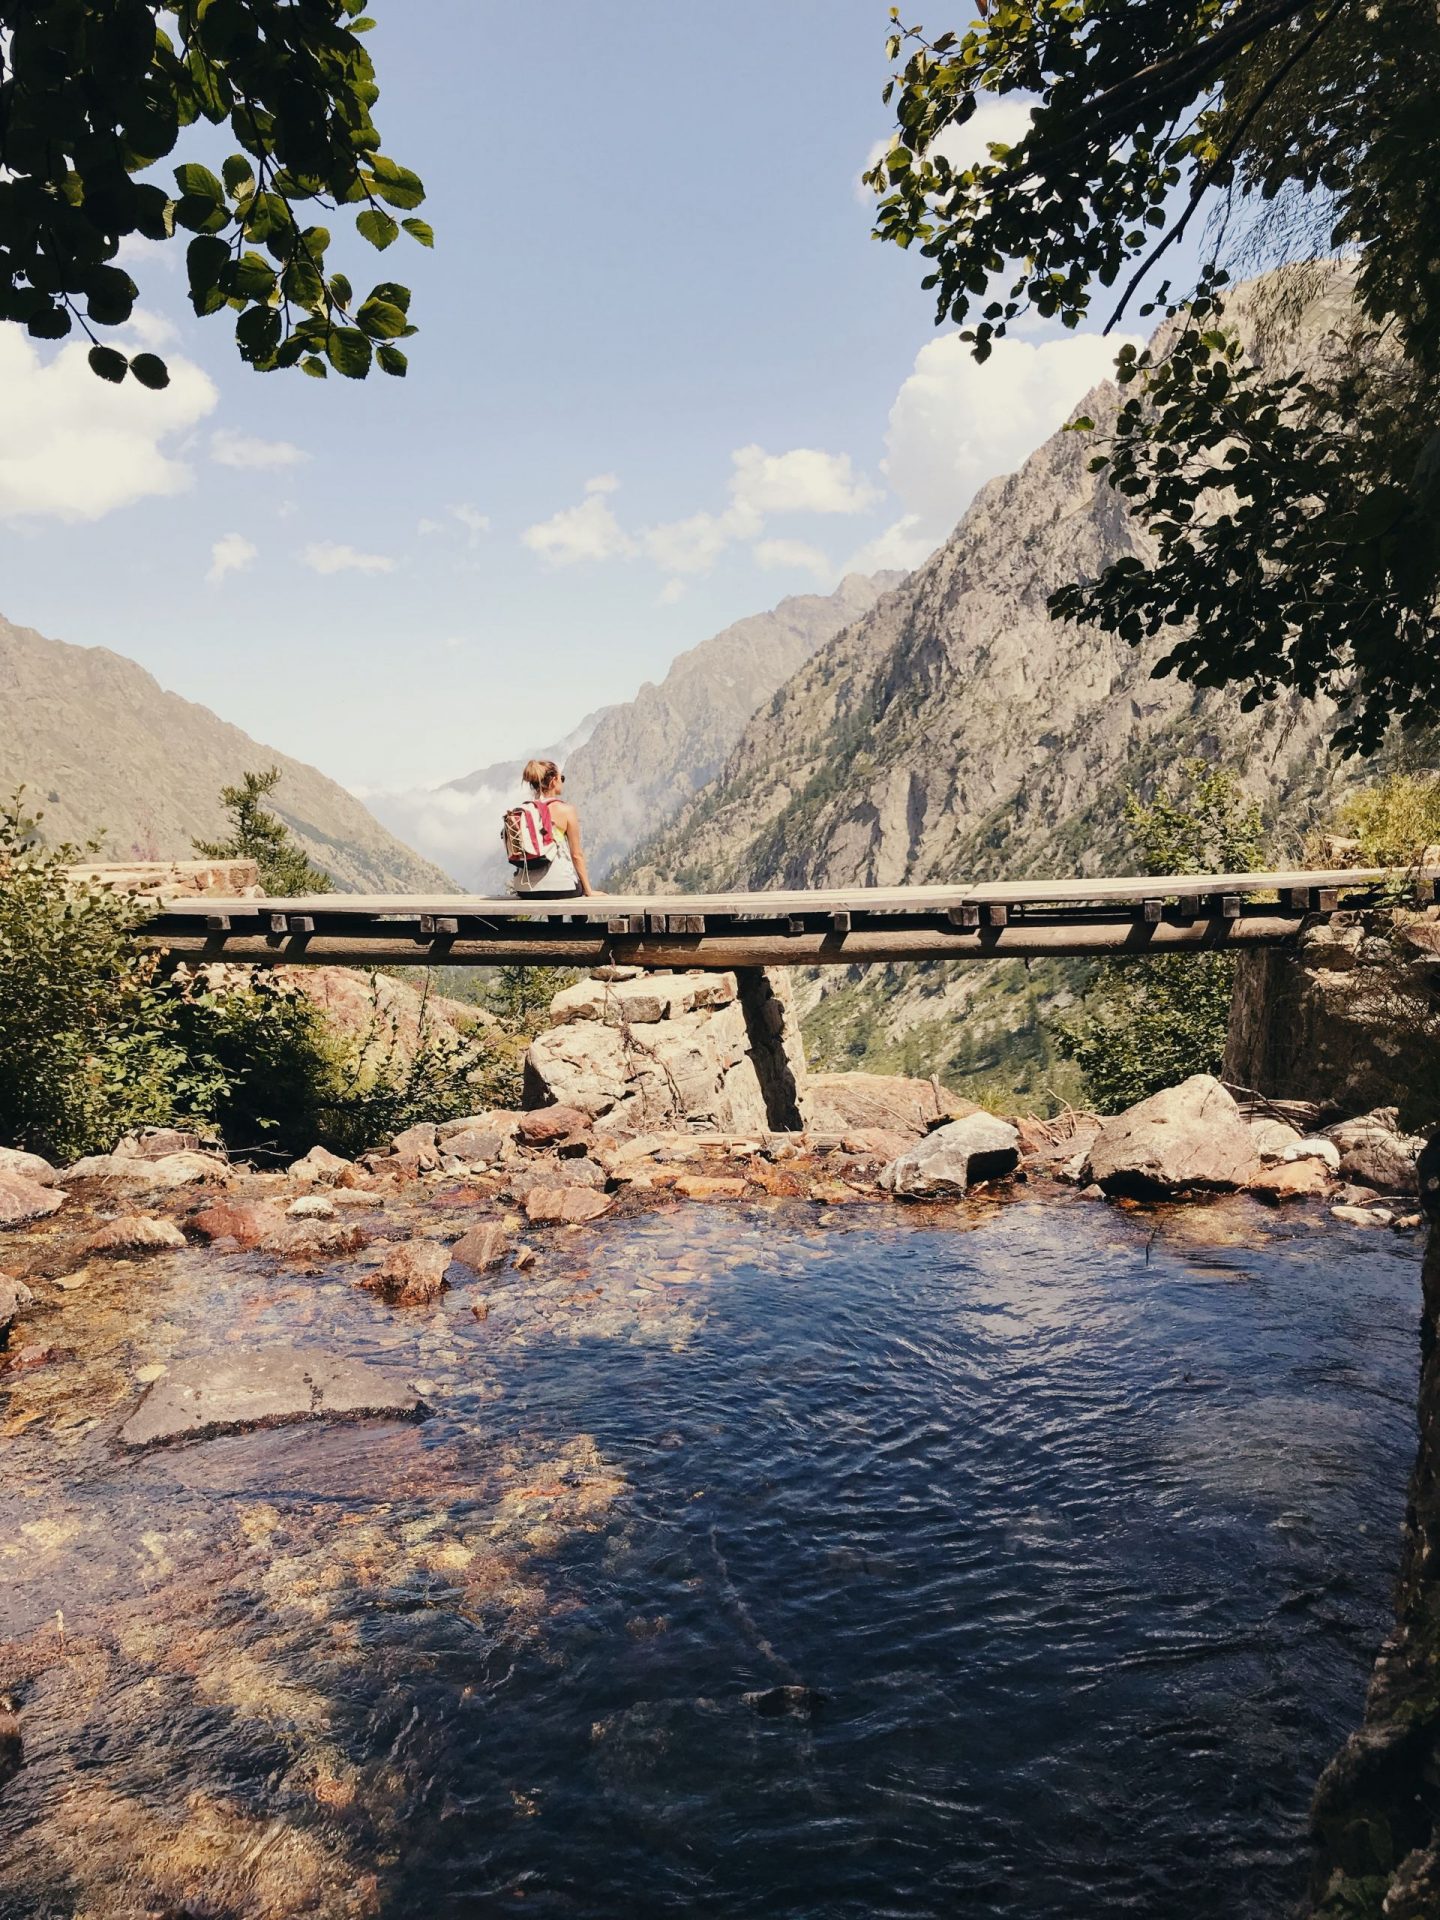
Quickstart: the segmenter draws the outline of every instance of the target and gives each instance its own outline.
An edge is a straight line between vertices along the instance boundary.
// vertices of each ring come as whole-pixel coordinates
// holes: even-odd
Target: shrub
[[[213,1058],[186,1045],[173,996],[159,976],[156,959],[137,951],[130,937],[139,916],[134,899],[88,883],[72,884],[66,870],[83,851],[69,843],[48,849],[37,842],[18,793],[0,812],[0,1139],[61,1159],[111,1146],[119,1135],[136,1126],[198,1119],[208,1114],[220,1091],[220,1072]]]
[[[1388,776],[1350,796],[1340,807],[1335,820],[1338,832],[1359,842],[1359,862],[1365,866],[1409,867],[1419,865],[1426,850],[1440,843],[1440,776],[1426,773],[1399,772]]]
[[[1232,955],[1211,953],[1105,960],[1076,1014],[1054,1021],[1058,1049],[1082,1069],[1090,1097],[1102,1112],[1115,1112],[1198,1072],[1218,1073],[1225,1051],[1234,972]],[[1232,774],[1198,759],[1182,763],[1175,787],[1162,786],[1148,803],[1131,790],[1125,802],[1125,821],[1145,872],[1174,875],[1252,871],[1266,859],[1259,806],[1245,794]]]

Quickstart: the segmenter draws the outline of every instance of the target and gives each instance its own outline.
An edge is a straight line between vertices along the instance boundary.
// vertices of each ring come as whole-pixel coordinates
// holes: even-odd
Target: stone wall
[[[1221,1077],[1232,1088],[1273,1098],[1311,1101],[1331,1118],[1403,1103],[1415,1069],[1416,1030],[1437,1000],[1440,971],[1428,943],[1437,935],[1434,918],[1418,915],[1398,928],[1388,915],[1343,914],[1304,931],[1294,949],[1253,949],[1238,956],[1228,1039]]]
[[[804,1052],[783,971],[751,968],[735,973],[642,973],[635,968],[606,968],[554,996],[550,1028],[536,1037],[526,1056],[524,1105],[577,1108],[604,1134],[682,1129],[698,1132],[795,1131],[809,1118]]]
[[[185,862],[141,862],[75,865],[67,870],[74,879],[87,881],[108,890],[130,892],[157,899],[214,895],[225,898],[256,897],[261,895],[257,864],[250,860],[201,860]]]

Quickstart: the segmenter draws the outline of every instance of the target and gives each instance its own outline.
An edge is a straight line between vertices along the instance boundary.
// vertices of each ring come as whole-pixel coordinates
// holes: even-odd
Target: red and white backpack
[[[514,868],[528,870],[548,866],[556,856],[557,846],[549,804],[542,800],[533,800],[511,807],[503,815],[502,840],[507,859]]]

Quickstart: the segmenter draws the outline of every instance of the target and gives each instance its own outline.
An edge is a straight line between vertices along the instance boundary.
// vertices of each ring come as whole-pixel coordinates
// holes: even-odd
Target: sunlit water
[[[0,1623],[20,1685],[27,1764],[0,1796],[0,1910],[15,1920],[489,1915],[944,1916],[1277,1916],[1303,1884],[1305,1806],[1322,1765],[1355,1720],[1386,1616],[1414,1429],[1416,1243],[1338,1231],[1323,1213],[1284,1223],[1244,1203],[1148,1218],[1061,1200],[948,1215],[685,1208],[552,1241],[541,1282],[455,1289],[440,1312],[394,1313],[330,1275],[279,1274],[257,1257],[182,1256],[97,1283],[83,1397],[70,1434],[5,1442]],[[425,1381],[434,1416],[421,1425],[294,1429],[211,1441],[125,1462],[112,1444],[138,1366],[203,1346],[285,1338],[361,1354]]]

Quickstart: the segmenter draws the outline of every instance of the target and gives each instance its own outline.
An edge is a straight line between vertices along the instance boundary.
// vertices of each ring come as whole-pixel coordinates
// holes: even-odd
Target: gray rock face
[[[403,1381],[364,1364],[287,1347],[278,1347],[253,1353],[199,1358],[181,1362],[152,1386],[120,1432],[121,1444],[138,1449],[184,1440],[316,1419],[349,1419],[416,1416],[426,1411],[417,1393]]]
[[[818,1131],[888,1130],[923,1136],[932,1124],[946,1114],[963,1114],[971,1104],[951,1094],[931,1080],[861,1072],[810,1074],[814,1126]]]
[[[962,1194],[981,1181],[1001,1177],[1013,1171],[1019,1161],[1020,1135],[1012,1124],[979,1110],[938,1128],[880,1172],[880,1186],[902,1198],[936,1198]]]
[[[1258,1142],[1228,1091],[1210,1075],[1195,1075],[1173,1088],[1165,1089],[1105,1122],[1091,1147],[1082,1180],[1097,1183],[1107,1192],[1145,1195],[1205,1188],[1224,1190],[1247,1186],[1262,1171]]]

